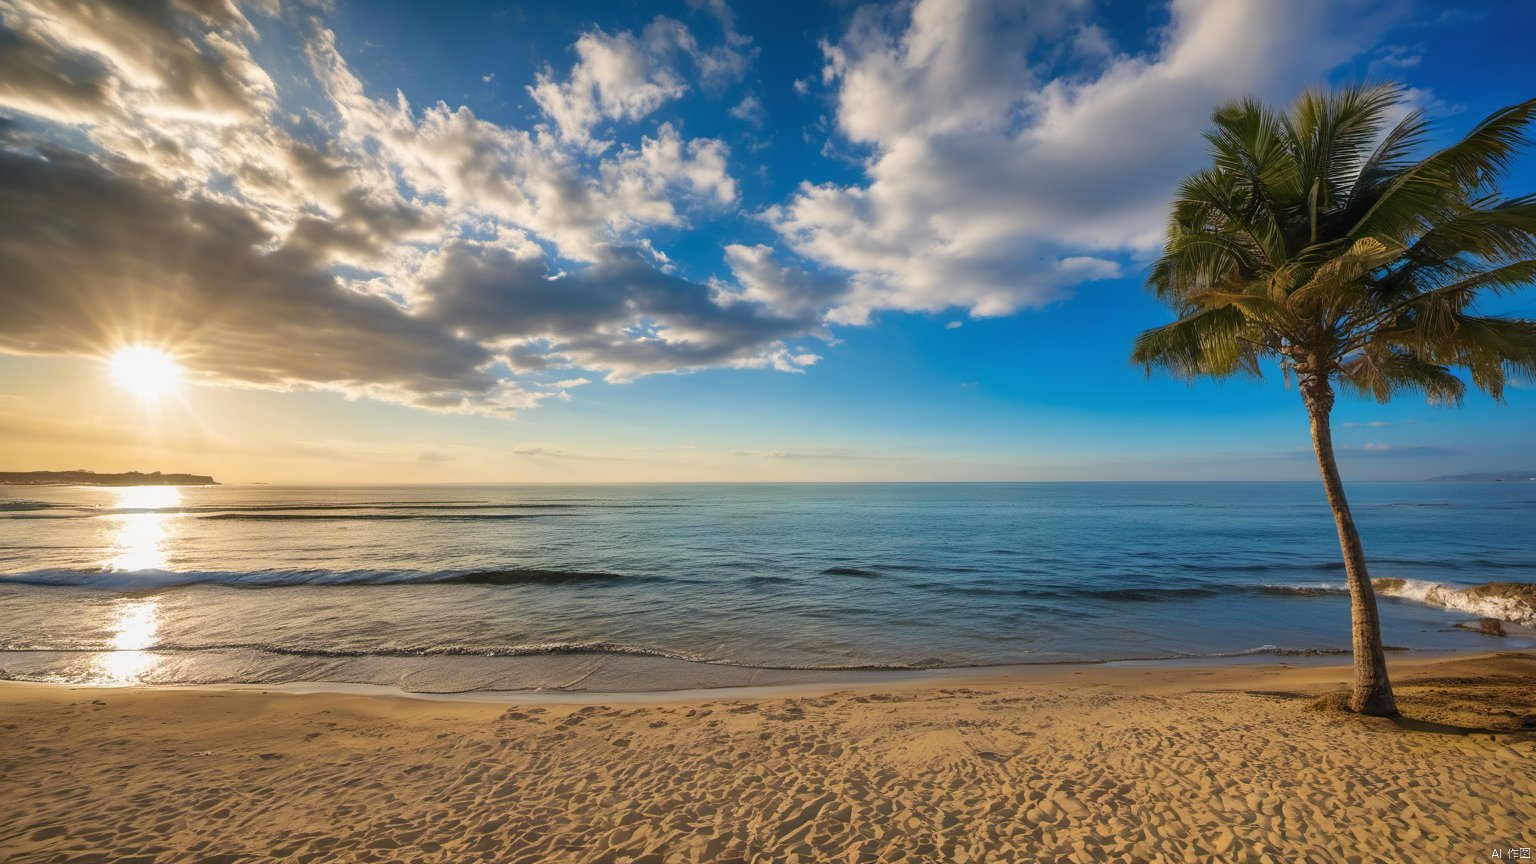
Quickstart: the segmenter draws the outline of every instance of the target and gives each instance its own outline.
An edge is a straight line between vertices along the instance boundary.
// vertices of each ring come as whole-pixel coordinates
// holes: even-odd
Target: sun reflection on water
[[[106,553],[105,569],[120,572],[164,570],[168,567],[176,526],[181,516],[173,511],[181,506],[181,490],[171,485],[115,488],[114,515],[108,517],[116,522]],[[117,600],[111,608],[109,651],[95,655],[94,683],[109,685],[126,685],[140,682],[158,663],[157,655],[150,651],[159,636],[159,597]]]
[[[118,571],[160,570],[167,567],[172,529],[177,516],[159,511],[177,508],[181,502],[181,491],[175,486],[146,486],[117,488],[115,507],[120,513],[113,517],[117,522],[117,530],[113,542],[113,556],[105,563],[108,569]]]
[[[181,500],[181,489],[175,486],[128,486],[112,489],[117,497],[115,505],[118,509],[129,510],[148,510],[179,507]]]
[[[155,644],[159,627],[159,598],[148,598],[119,601],[114,610],[115,618],[111,624],[112,634],[110,645],[113,650],[99,655],[97,659],[101,684],[136,684],[156,665],[157,657],[147,650]]]

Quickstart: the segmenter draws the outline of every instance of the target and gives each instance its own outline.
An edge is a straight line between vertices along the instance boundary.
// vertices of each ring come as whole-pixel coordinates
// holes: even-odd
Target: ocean
[[[1098,483],[735,485],[477,485],[411,486],[7,487],[0,494],[0,678],[92,684],[347,682],[434,692],[538,688],[641,690],[806,680],[881,670],[1243,656],[1298,658],[1349,648],[1349,606],[1334,528],[1318,482],[1290,483]],[[1514,625],[1502,640],[1455,627],[1485,610],[1423,602],[1429,586],[1529,580],[1536,571],[1536,483],[1355,483],[1348,487],[1374,576],[1407,579],[1397,596],[1381,597],[1385,642],[1406,651],[1467,651],[1536,646],[1536,631]]]

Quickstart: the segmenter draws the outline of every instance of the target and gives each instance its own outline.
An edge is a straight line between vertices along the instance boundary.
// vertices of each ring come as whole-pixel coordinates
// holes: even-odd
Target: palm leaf
[[[1347,359],[1341,364],[1339,382],[1361,396],[1372,397],[1383,403],[1388,402],[1394,393],[1404,390],[1417,390],[1434,404],[1461,404],[1466,385],[1445,366],[1425,361],[1406,349],[1388,349],[1364,352]]]
[[[1407,168],[1385,188],[1366,212],[1347,233],[1351,237],[1370,235],[1398,236],[1429,219],[1440,215],[1456,201],[1478,197],[1478,193],[1494,185],[1508,168],[1517,152],[1530,143],[1525,131],[1536,112],[1536,98],[1501,109],[1482,121],[1460,141]]]
[[[1241,373],[1261,376],[1257,361],[1257,349],[1266,335],[1252,325],[1240,309],[1230,305],[1197,312],[1165,326],[1144,331],[1136,340],[1131,360],[1149,370],[1163,368],[1184,377],[1207,375],[1223,377]]]

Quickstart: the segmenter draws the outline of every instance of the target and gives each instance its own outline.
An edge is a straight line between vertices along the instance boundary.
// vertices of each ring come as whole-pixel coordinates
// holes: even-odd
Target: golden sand
[[[496,704],[378,696],[194,689],[96,689],[0,684],[0,861],[493,861],[497,862],[998,861],[1489,861],[1495,848],[1536,846],[1536,739],[1520,728],[1536,722],[1536,656],[1502,655],[1441,662],[1395,661],[1406,722],[1358,718],[1314,705],[1348,676],[1343,666],[1063,667],[778,695],[729,690],[681,701],[641,696],[583,704]]]

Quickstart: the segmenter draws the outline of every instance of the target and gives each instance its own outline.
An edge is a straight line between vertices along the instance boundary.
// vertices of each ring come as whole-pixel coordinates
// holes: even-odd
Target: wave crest
[[[1450,585],[1411,579],[1384,578],[1372,580],[1376,590],[1386,596],[1399,597],[1430,605],[1466,612],[1479,617],[1492,618],[1528,626],[1536,626],[1536,585],[1525,583],[1487,583],[1471,587]]]

